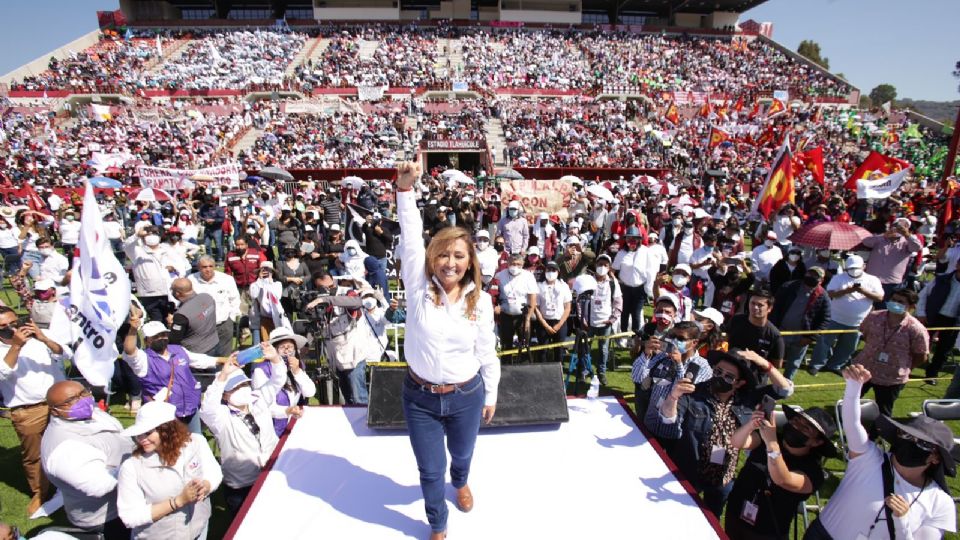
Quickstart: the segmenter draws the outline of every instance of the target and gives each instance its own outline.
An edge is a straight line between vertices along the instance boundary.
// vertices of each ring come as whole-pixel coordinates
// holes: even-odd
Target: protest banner
[[[857,195],[857,199],[884,199],[890,196],[899,189],[907,175],[912,170],[908,168],[888,176],[874,180],[860,179],[856,181]]]
[[[573,183],[568,180],[511,180],[513,181],[501,181],[502,199],[504,205],[514,200],[518,200],[521,204],[528,217],[540,212],[545,212],[551,215],[557,215],[560,219],[565,221],[569,218],[568,209],[571,205],[574,192]]]
[[[232,187],[238,187],[241,169],[236,163],[198,169],[175,169],[144,166],[138,167],[138,174],[142,188],[148,188],[161,189],[166,191],[190,188],[189,178],[195,175],[202,174],[211,176],[215,179],[204,184],[213,187],[223,186]]]

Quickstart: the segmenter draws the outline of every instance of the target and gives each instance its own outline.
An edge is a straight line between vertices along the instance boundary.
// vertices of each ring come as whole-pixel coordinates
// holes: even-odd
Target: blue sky
[[[774,22],[774,39],[794,50],[802,39],[812,39],[820,43],[824,55],[829,58],[832,71],[845,73],[848,79],[866,93],[876,85],[887,82],[897,87],[899,96],[917,99],[950,100],[960,99],[957,89],[959,81],[950,74],[960,57],[960,0],[922,0],[918,2],[899,0],[769,0],[764,4],[745,13],[740,20],[752,19]],[[6,73],[97,28],[95,11],[118,9],[118,0],[0,0],[0,74]]]
[[[767,0],[767,2],[743,14],[740,21],[751,19],[774,22],[773,38],[794,51],[803,39],[812,39],[820,44],[822,55],[829,58],[831,71],[844,73],[849,81],[866,93],[879,84],[890,83],[898,89],[898,97],[941,101],[960,99],[957,79],[952,76],[953,67],[960,58],[960,1],[953,0]]]

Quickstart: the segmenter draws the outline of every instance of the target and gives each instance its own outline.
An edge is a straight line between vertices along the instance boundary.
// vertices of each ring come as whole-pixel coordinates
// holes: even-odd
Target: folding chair
[[[960,399],[930,399],[924,401],[922,405],[923,414],[931,418],[942,421],[955,420],[960,420]]]
[[[860,407],[861,423],[867,430],[879,418],[880,414],[879,408],[875,401],[870,399],[860,399]],[[835,416],[838,428],[842,457],[846,462],[848,450],[844,433],[841,415],[841,410],[843,399],[836,402]]]

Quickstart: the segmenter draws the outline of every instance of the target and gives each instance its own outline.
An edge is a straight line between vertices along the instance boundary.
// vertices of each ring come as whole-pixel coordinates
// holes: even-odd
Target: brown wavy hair
[[[156,429],[160,437],[160,443],[156,450],[162,463],[166,466],[172,466],[176,463],[182,449],[187,446],[192,437],[186,426],[177,419],[159,425]],[[142,456],[144,452],[142,448],[137,444],[132,454],[135,456]]]
[[[458,240],[463,240],[467,247],[469,262],[468,268],[460,282],[461,288],[470,283],[474,283],[474,289],[466,295],[466,313],[470,316],[474,316],[482,288],[482,281],[479,262],[471,235],[466,229],[459,227],[447,227],[438,232],[431,240],[426,249],[426,260],[425,269],[430,289],[434,296],[434,302],[438,307],[441,303],[441,297],[439,288],[433,280],[435,274],[434,265],[440,254],[449,248],[449,246]]]

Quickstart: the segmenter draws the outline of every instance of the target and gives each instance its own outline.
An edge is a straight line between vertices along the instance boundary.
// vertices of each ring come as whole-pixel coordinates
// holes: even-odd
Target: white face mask
[[[595,272],[597,276],[605,276],[607,275],[609,271],[609,267],[604,265],[604,266],[597,266]]]
[[[157,235],[148,235],[144,237],[144,242],[147,246],[154,247],[160,244],[160,237]]]
[[[315,248],[314,244],[310,243],[304,243],[302,244],[301,245],[301,249],[304,253],[308,254],[313,252]]]
[[[480,250],[484,250],[488,248],[489,246],[489,241],[485,240],[478,240],[476,244],[478,249]]]
[[[800,260],[801,257],[800,254],[790,254],[789,253],[788,258],[791,262],[795,262]]]
[[[375,308],[377,304],[377,300],[374,298],[364,298],[363,300],[362,298],[362,303],[363,307],[369,310]]]
[[[510,266],[509,268],[508,266],[508,271],[511,276],[517,276],[521,273],[522,269],[522,267],[516,266]]]
[[[545,272],[545,277],[548,282],[553,282],[554,280],[555,282],[558,277],[558,272]]]
[[[847,270],[847,274],[851,277],[854,278],[858,278],[862,276],[864,272],[862,268],[853,268]]]
[[[55,249],[51,248],[43,248],[39,250],[39,253],[44,256],[49,256],[53,254]]]
[[[772,248],[774,245],[774,241],[770,240],[765,240],[764,245],[769,248]]]
[[[675,286],[680,287],[684,287],[689,281],[689,277],[685,275],[681,274],[674,274],[672,277],[672,281]]]
[[[253,396],[251,387],[243,387],[234,391],[229,397],[228,402],[235,407],[243,407],[249,405],[252,401]]]
[[[352,248],[347,248],[347,250],[346,251],[349,256],[356,256],[357,252],[357,250],[356,249],[351,247]]]

